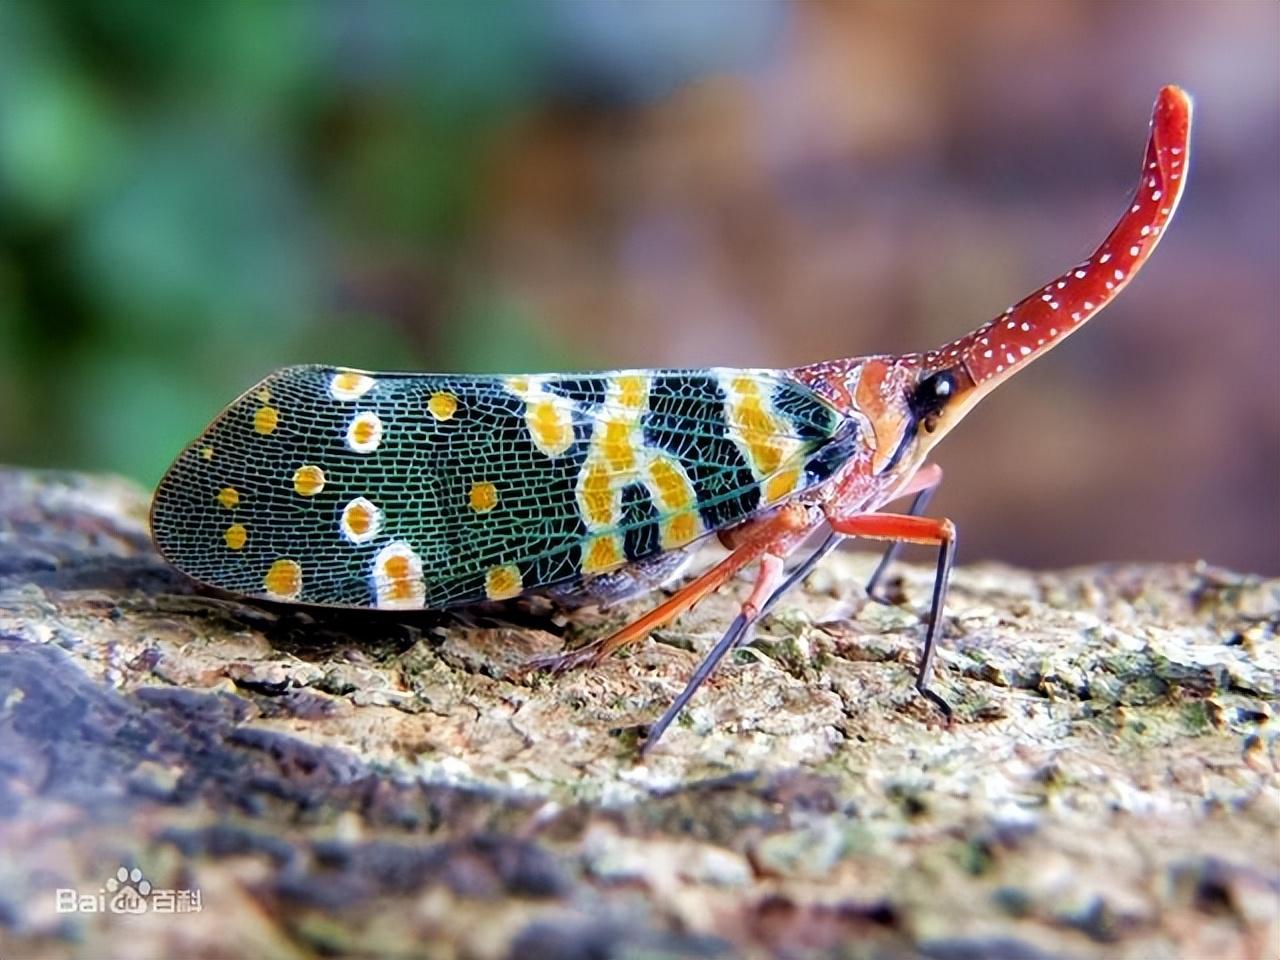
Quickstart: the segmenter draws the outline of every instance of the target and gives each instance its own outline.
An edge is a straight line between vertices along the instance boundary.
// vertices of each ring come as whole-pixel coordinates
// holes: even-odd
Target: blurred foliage
[[[200,0],[177,7],[157,0],[49,4],[7,0],[0,11],[0,460],[113,469],[152,483],[185,440],[225,402],[267,370],[286,363],[321,360],[374,368],[505,369],[576,362],[570,344],[548,341],[518,302],[488,290],[466,257],[497,130],[559,81],[567,62],[587,70],[618,27],[599,20],[618,11],[609,2],[568,17],[566,8],[535,3],[267,2],[260,0]],[[666,71],[642,70],[644,82],[670,86],[690,64],[677,61]],[[582,43],[580,26],[600,41]]]

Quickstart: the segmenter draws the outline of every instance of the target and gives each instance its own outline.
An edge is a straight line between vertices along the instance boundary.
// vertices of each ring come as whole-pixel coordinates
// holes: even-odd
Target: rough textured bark
[[[958,713],[948,728],[910,688],[930,571],[903,566],[900,607],[862,601],[871,557],[834,556],[702,693],[647,762],[634,758],[638,725],[655,718],[730,617],[741,582],[626,658],[558,679],[507,680],[508,668],[563,641],[537,628],[465,626],[397,616],[321,617],[200,595],[153,554],[146,534],[144,493],[117,480],[5,471],[0,484],[0,956],[310,956],[320,954],[451,957],[1275,957],[1280,951],[1279,583],[1201,566],[1110,566],[1040,574],[987,565],[957,569],[938,684]],[[121,866],[139,869],[153,888],[200,890],[200,913],[58,913],[57,888],[96,895]],[[643,608],[644,602],[574,620],[569,635],[591,636]]]

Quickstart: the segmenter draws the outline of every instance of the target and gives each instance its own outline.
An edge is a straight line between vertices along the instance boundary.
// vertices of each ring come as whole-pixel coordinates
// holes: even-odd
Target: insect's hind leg
[[[750,641],[756,623],[774,607],[776,603],[809,573],[844,537],[840,534],[833,532],[780,584],[783,558],[768,554],[763,558],[755,587],[739,613],[723,636],[700,663],[681,692],[664,713],[649,729],[640,750],[642,755],[651,750],[703,683],[710,678],[725,656],[733,649]]]

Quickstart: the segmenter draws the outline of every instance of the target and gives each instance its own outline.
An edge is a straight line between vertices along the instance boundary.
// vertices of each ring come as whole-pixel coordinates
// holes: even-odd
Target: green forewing
[[[662,370],[520,377],[360,373],[315,365],[278,370],[232,404],[180,455],[155,492],[152,521],[157,546],[172,563],[197,580],[231,592],[327,605],[443,608],[564,584],[672,550],[825,480],[851,454],[854,425],[809,388],[778,372],[757,370]]]

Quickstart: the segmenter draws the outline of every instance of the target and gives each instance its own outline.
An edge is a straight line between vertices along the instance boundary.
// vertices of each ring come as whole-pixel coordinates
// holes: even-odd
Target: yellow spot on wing
[[[371,377],[354,371],[346,370],[335,374],[330,383],[330,393],[333,398],[340,401],[348,401],[357,399],[369,391],[375,384],[375,380]]]
[[[730,436],[738,446],[758,480],[774,474],[787,459],[799,450],[801,443],[798,438],[790,435],[787,421],[772,410],[770,401],[756,377],[740,373],[727,378],[726,391],[727,396],[726,413]]]
[[[604,459],[614,471],[621,472],[633,469],[635,464],[635,446],[633,435],[636,431],[636,426],[631,422],[613,419],[607,419],[602,422],[603,432],[598,446]]]
[[[596,414],[587,458],[579,475],[576,491],[579,512],[591,530],[615,526],[622,520],[622,489],[637,479],[638,462],[646,453],[640,419],[647,403],[649,379],[644,373],[614,375],[608,382],[607,403]]]
[[[737,425],[744,442],[748,447],[753,466],[760,474],[769,474],[776,470],[782,459],[783,453],[777,440],[782,426],[778,419],[764,409],[760,397],[750,396],[743,399],[738,409]]]
[[[357,414],[348,426],[347,435],[347,444],[349,448],[358,453],[367,453],[376,449],[381,442],[383,427],[381,420],[374,412],[365,411]]]
[[[323,490],[326,479],[322,469],[315,465],[305,465],[298,468],[293,477],[294,490],[301,496],[306,497],[314,496]]]
[[[344,512],[347,517],[349,526],[353,534],[362,535],[371,528],[372,519],[368,511],[360,505],[349,505]]]
[[[695,493],[691,484],[678,462],[671,457],[660,455],[653,458],[648,469],[652,494],[664,511],[671,512],[690,508],[695,502]]]
[[[572,443],[574,438],[571,415],[567,402],[547,397],[530,401],[526,415],[526,421],[535,444],[543,453],[553,457],[564,453]]]
[[[381,606],[389,608],[399,608],[405,605],[416,605],[415,599],[418,593],[418,589],[413,579],[408,576],[391,578],[385,593]]]
[[[514,565],[507,565],[491,568],[486,575],[486,596],[491,600],[505,600],[519,595],[523,589],[522,576],[518,567]]]
[[[408,544],[403,541],[396,541],[383,548],[375,558],[373,566],[373,580],[377,606],[386,609],[420,609],[425,605],[426,589],[421,560]]]
[[[577,493],[580,509],[588,524],[596,527],[610,525],[617,521],[615,515],[616,510],[613,480],[608,470],[597,462],[588,462],[581,477]]]
[[[472,485],[469,495],[470,508],[479,513],[487,512],[495,508],[499,499],[497,487],[492,482],[477,482]]]
[[[459,404],[458,398],[452,392],[442,391],[433,394],[430,398],[427,405],[429,411],[434,418],[441,421],[446,421],[453,417]]]
[[[211,446],[205,446],[201,448],[200,453],[201,458],[205,460],[212,460],[214,453],[214,448]]]
[[[648,385],[648,378],[642,374],[628,374],[615,377],[616,396],[615,402],[622,407],[632,411],[641,411],[647,403]]]
[[[264,587],[268,594],[278,599],[293,600],[300,596],[302,585],[302,570],[299,563],[290,559],[277,559],[272,564],[264,578]]]
[[[247,540],[247,530],[244,525],[237,523],[228,527],[224,534],[224,541],[229,549],[238,551],[243,548]]]
[[[584,548],[581,572],[589,575],[608,571],[623,565],[626,561],[621,538],[615,534],[602,534],[591,539]]]
[[[264,386],[256,392],[256,397],[261,403],[266,404],[270,403],[271,399],[271,393],[269,388]]]
[[[262,435],[269,435],[276,429],[279,419],[279,412],[271,406],[262,406],[255,412],[253,424],[255,431]]]
[[[651,496],[662,514],[667,514],[660,524],[660,544],[665,549],[674,549],[685,545],[703,533],[702,523],[696,509],[697,503],[696,491],[679,461],[668,455],[654,455],[648,466],[647,485]]]
[[[378,534],[381,524],[381,513],[375,504],[363,497],[358,497],[349,502],[344,508],[340,522],[341,533],[352,543],[363,543],[369,541]]]
[[[217,502],[227,509],[233,509],[240,503],[240,497],[238,491],[232,487],[224,487],[219,492],[216,497]]]
[[[668,550],[684,546],[698,537],[702,531],[701,523],[696,511],[688,511],[677,515],[666,521],[662,529],[661,542],[662,548]]]
[[[764,483],[764,499],[766,503],[774,503],[791,493],[797,488],[800,480],[800,467],[791,467],[775,474]]]

